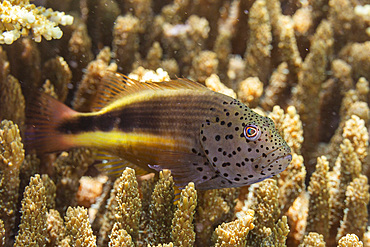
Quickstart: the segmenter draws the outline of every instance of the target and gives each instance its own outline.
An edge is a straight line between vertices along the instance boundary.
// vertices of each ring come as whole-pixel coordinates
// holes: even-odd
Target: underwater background
[[[0,246],[363,246],[370,246],[370,230],[368,223],[370,161],[369,152],[370,1],[366,0],[141,0],[66,0],[62,1],[42,0],[0,0]],[[35,91],[40,90],[82,112],[89,112],[100,81],[108,70],[121,72],[136,80],[149,81],[162,81],[178,77],[184,77],[202,83],[212,90],[237,98],[260,114],[271,117],[292,150],[293,158],[287,169],[277,176],[246,187],[203,191],[197,191],[191,182],[181,193],[179,201],[174,205],[174,182],[169,171],[144,175],[128,167],[117,180],[99,173],[94,167],[93,150],[80,148],[54,154],[39,156],[24,148],[25,110]]]

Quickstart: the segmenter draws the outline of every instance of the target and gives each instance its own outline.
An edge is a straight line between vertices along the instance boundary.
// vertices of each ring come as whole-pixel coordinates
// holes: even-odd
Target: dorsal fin
[[[114,101],[126,95],[132,94],[140,91],[147,90],[160,90],[169,89],[173,90],[182,89],[206,90],[206,87],[196,82],[183,78],[179,78],[175,80],[166,81],[160,82],[141,82],[130,78],[122,74],[115,72],[107,72],[103,78],[97,92],[92,108],[95,111],[99,110]]]

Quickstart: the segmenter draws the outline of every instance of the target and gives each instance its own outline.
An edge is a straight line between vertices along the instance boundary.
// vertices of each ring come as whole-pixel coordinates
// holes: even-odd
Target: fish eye
[[[261,133],[261,132],[257,126],[255,125],[246,125],[244,129],[244,135],[246,139],[250,141],[254,141],[258,139],[260,137]]]

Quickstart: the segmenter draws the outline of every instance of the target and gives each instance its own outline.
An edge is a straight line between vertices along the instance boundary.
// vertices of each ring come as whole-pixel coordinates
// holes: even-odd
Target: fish
[[[128,165],[148,173],[165,169],[170,170],[178,187],[184,186],[190,182],[194,182],[196,188],[202,190],[238,187],[258,182],[282,172],[292,160],[291,149],[276,128],[274,123],[270,118],[259,115],[237,99],[210,90],[202,84],[183,78],[160,82],[140,82],[116,72],[107,72],[100,85],[91,112],[78,112],[46,94],[37,94],[37,100],[33,100],[27,108],[26,147],[35,150],[38,154],[58,152],[78,147],[93,148],[100,151],[99,158],[104,161],[97,168],[110,173],[121,173]]]

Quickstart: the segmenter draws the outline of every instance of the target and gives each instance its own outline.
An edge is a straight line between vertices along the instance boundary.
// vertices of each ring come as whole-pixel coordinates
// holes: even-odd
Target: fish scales
[[[99,93],[101,101],[97,105],[103,106],[98,112],[78,113],[47,96],[41,95],[41,99],[37,106],[43,105],[38,113],[36,107],[31,107],[29,119],[28,137],[30,145],[38,148],[39,152],[51,152],[80,146],[97,148],[110,153],[117,159],[128,161],[145,170],[155,170],[170,169],[177,184],[181,186],[193,181],[199,189],[210,189],[240,186],[257,182],[277,174],[286,168],[291,159],[290,148],[276,130],[272,120],[259,115],[237,100],[210,90],[196,83],[181,79],[169,82],[157,83],[141,83],[118,74],[114,74],[104,81]],[[57,117],[53,108],[59,109],[63,114]]]

